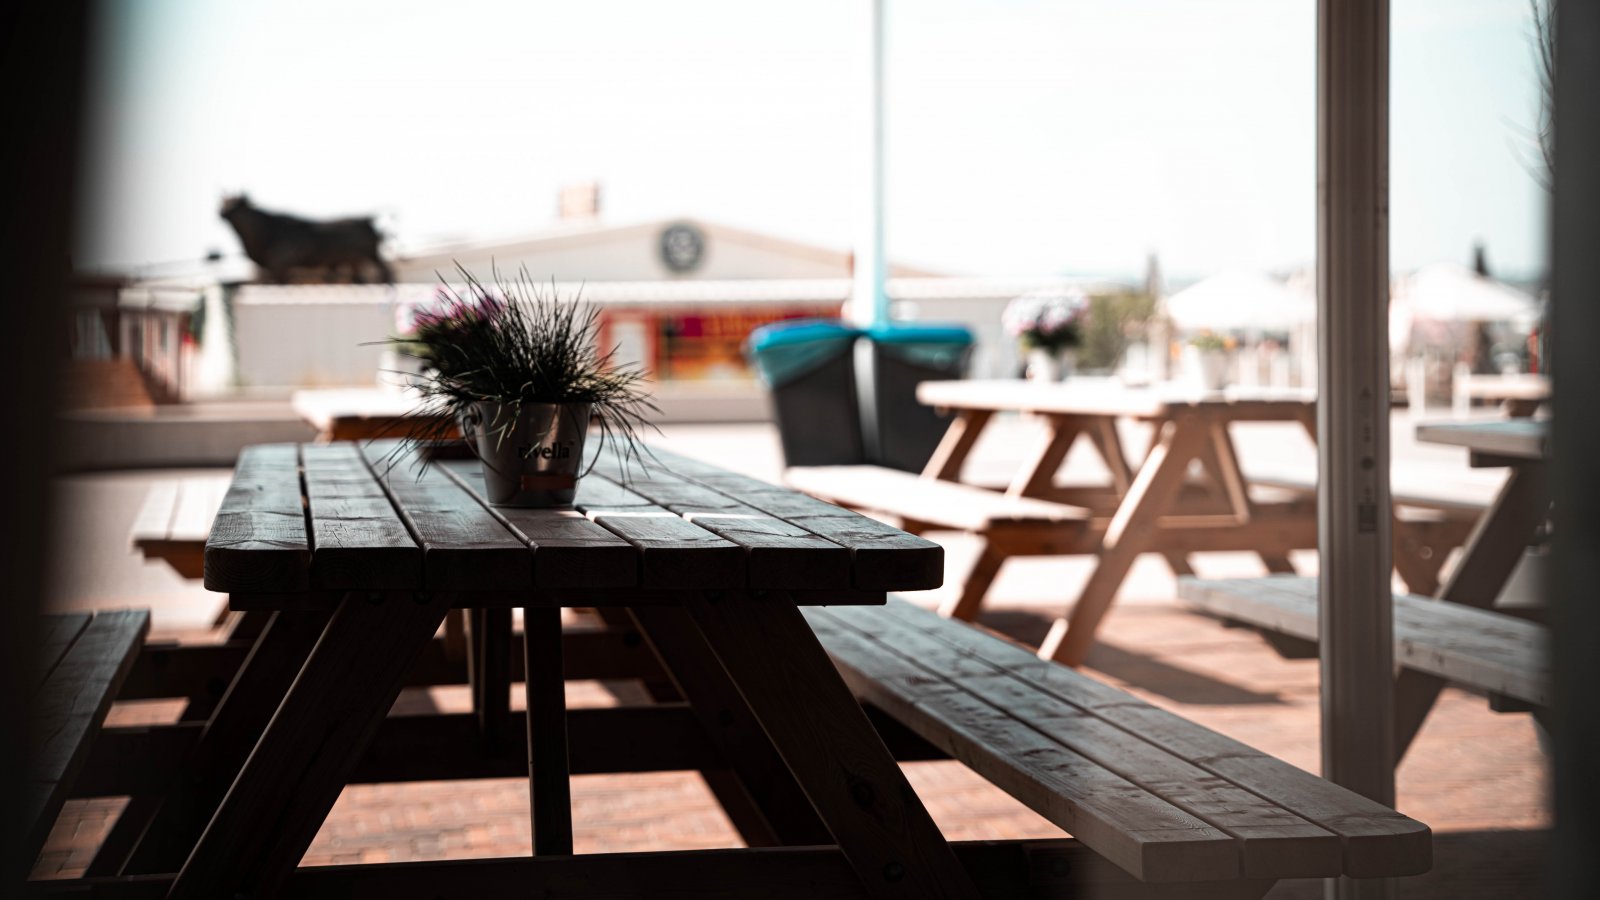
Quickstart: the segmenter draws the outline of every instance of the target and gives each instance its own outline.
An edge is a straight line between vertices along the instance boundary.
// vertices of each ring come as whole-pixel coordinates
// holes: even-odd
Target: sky
[[[855,241],[865,194],[866,0],[509,2],[110,0],[96,28],[79,262],[84,267],[137,267],[241,251],[216,209],[224,193],[246,191],[259,206],[315,217],[375,213],[398,247],[535,233],[553,224],[559,187],[592,178],[602,185],[603,218],[616,224],[687,215],[845,250]],[[953,274],[1089,274],[1139,277],[1151,252],[1177,280],[1240,267],[1281,270],[1313,262],[1315,245],[1315,0],[885,0],[885,245],[892,260]],[[1484,241],[1496,272],[1528,278],[1542,271],[1546,202],[1528,135],[1539,119],[1539,93],[1527,0],[1391,0],[1391,265],[1400,272],[1443,259],[1469,263],[1474,240]]]

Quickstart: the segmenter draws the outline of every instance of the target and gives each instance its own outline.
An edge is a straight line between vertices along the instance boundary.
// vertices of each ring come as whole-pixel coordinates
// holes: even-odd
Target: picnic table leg
[[[703,769],[699,774],[747,846],[776,846],[781,843],[768,822],[768,815],[757,803],[738,772],[730,769]],[[685,698],[666,672],[671,672],[658,642],[652,642],[651,649],[661,664],[663,675],[642,681],[644,689],[655,703],[674,702]],[[644,633],[644,629],[628,609],[619,607],[599,607],[594,612],[610,627]]]
[[[922,476],[951,481],[959,481],[962,467],[973,446],[992,417],[992,412],[988,410],[963,409],[957,412],[922,472]]]
[[[571,855],[573,851],[568,746],[560,607],[529,607],[524,609],[524,633],[527,746],[529,755],[530,795],[534,856]]]
[[[318,642],[172,885],[167,900],[276,896],[298,863],[400,691],[411,664],[433,638],[449,605],[449,595],[405,591],[349,592],[335,608]]]
[[[512,621],[512,610],[508,607],[488,608],[474,608],[468,611],[468,671],[473,710],[485,745],[493,747],[502,744],[510,728],[510,664]]]
[[[977,897],[977,890],[798,610],[784,594],[709,593],[687,605],[697,625],[871,896],[907,898]]]
[[[269,620],[211,716],[183,766],[186,776],[173,785],[123,868],[125,874],[174,872],[180,868],[243,765],[327,624],[330,615],[323,610],[273,612],[266,615]]]
[[[1080,665],[1094,641],[1095,634],[1135,558],[1154,544],[1158,521],[1184,482],[1188,467],[1206,440],[1206,429],[1184,419],[1173,418],[1163,423],[1157,438],[1126,497],[1112,519],[1103,538],[1096,565],[1068,616],[1056,620],[1039,651],[1039,656],[1074,666]]]
[[[1054,485],[1057,472],[1085,424],[1081,416],[1046,414],[1048,434],[1033,447],[1005,492],[1008,497],[1044,497],[1049,495]]]
[[[988,591],[1006,560],[1012,555],[1012,551],[999,542],[994,535],[990,535],[985,541],[977,559],[961,584],[959,594],[942,602],[938,611],[940,615],[965,621],[975,621]]]
[[[723,759],[729,764],[732,778],[718,780],[732,783],[738,795],[730,814],[742,836],[749,846],[815,845],[832,843],[831,837],[733,683],[712,652],[690,614],[679,606],[633,607],[632,614],[682,696],[688,702]],[[719,802],[725,792],[718,791]]]
[[[1505,485],[1473,531],[1454,570],[1437,596],[1440,600],[1481,608],[1492,607],[1534,536],[1547,517],[1550,501],[1546,464],[1530,463],[1513,467]],[[1412,669],[1403,669],[1395,681],[1395,762],[1402,760],[1447,681]]]

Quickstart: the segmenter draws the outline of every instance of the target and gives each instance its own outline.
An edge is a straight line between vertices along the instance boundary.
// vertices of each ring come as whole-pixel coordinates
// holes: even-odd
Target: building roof
[[[627,224],[607,224],[592,219],[560,223],[549,229],[533,234],[497,239],[466,240],[422,247],[395,254],[394,264],[410,267],[425,266],[445,271],[452,269],[456,260],[494,258],[511,259],[536,252],[652,237],[669,225],[683,223],[694,225],[715,241],[749,246],[775,253],[802,258],[848,270],[851,255],[847,252],[691,217],[674,217]],[[890,275],[896,277],[932,277],[941,273],[896,264],[890,266]]]

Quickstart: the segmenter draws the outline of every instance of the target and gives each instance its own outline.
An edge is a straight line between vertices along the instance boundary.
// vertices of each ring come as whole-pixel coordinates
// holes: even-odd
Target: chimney
[[[597,219],[600,211],[600,184],[596,181],[588,181],[564,186],[560,189],[558,201],[558,218],[562,221],[580,221]]]

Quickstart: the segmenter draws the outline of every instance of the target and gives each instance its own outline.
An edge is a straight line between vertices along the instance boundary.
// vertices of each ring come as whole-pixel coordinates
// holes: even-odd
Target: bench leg
[[[1258,552],[1258,556],[1266,570],[1271,574],[1296,574],[1297,571],[1287,554],[1264,552]]]
[[[777,846],[784,843],[769,820],[769,814],[755,798],[749,784],[760,783],[759,775],[728,768],[701,769],[700,776],[748,847]],[[667,636],[654,641],[645,637],[662,670],[657,676],[642,681],[642,686],[655,703],[682,701],[686,696],[671,678],[672,669],[666,661],[669,654],[691,652],[675,648],[663,649],[663,641],[671,643],[673,639]],[[615,607],[596,608],[597,615],[611,627],[645,634],[645,628],[628,609]],[[796,815],[785,810],[772,812],[776,816]],[[749,765],[753,761],[738,756],[742,764]],[[708,734],[716,735],[716,731],[708,724]],[[707,704],[703,702],[693,706],[698,710]],[[697,632],[692,636],[695,641],[701,641]],[[681,669],[690,663],[680,662]]]
[[[958,595],[942,604],[939,609],[940,615],[971,622],[977,618],[986,595],[1001,567],[1010,554],[996,545],[992,539],[986,539],[983,550],[962,584]]]
[[[680,607],[655,606],[634,608],[631,613],[670,675],[677,693],[687,700],[729,769],[702,773],[748,846],[764,846],[829,844],[833,841],[734,684],[718,662],[689,613]]]
[[[277,895],[303,855],[398,694],[413,661],[433,638],[449,606],[447,595],[393,591],[349,593],[334,610],[318,642],[177,877],[168,896],[169,900]]]
[[[688,607],[701,633],[820,816],[870,896],[914,898],[977,897],[976,888],[878,736],[800,612],[786,597],[734,593],[693,600]]]
[[[210,718],[196,746],[183,764],[191,777],[179,780],[164,800],[125,867],[126,875],[177,871],[241,768],[327,623],[329,614],[320,610],[268,613],[268,622]]]
[[[1461,559],[1438,594],[1440,600],[1481,608],[1492,607],[1538,529],[1546,519],[1550,503],[1545,465],[1538,463],[1514,467],[1505,485],[1470,536]],[[1395,763],[1400,763],[1446,683],[1438,677],[1406,669],[1397,677],[1395,691]]]

